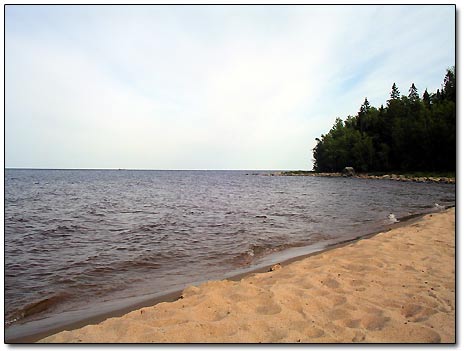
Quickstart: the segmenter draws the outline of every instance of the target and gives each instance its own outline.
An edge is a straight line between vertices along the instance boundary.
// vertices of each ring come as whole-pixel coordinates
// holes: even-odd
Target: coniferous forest
[[[316,138],[317,144],[313,150],[314,164],[314,170],[318,172],[338,172],[347,166],[352,166],[356,171],[365,172],[414,172],[418,171],[433,172],[454,172],[456,168],[456,87],[455,66],[447,70],[441,89],[431,93],[425,90],[421,97],[413,83],[409,89],[407,96],[401,94],[395,82],[392,87],[390,97],[385,106],[378,108],[370,106],[367,97],[356,116],[348,116],[344,122],[338,117],[331,130],[320,138]]]

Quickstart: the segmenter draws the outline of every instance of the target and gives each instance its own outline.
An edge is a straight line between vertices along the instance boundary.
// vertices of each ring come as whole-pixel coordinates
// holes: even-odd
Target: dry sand
[[[41,340],[40,342],[88,342],[113,343],[117,342],[140,343],[164,342],[175,343],[243,343],[283,343],[326,343],[377,342],[422,343],[455,343],[455,208],[443,212],[427,215],[418,222],[297,261],[271,272],[251,275],[239,281],[214,281],[185,289],[182,298],[174,302],[164,303],[134,311],[121,317],[111,318],[97,325],[91,325],[72,331],[64,331]]]

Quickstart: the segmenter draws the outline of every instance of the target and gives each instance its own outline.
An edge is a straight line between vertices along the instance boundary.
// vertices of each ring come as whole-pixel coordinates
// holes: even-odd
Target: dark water
[[[5,175],[5,316],[7,326],[13,326],[34,320],[52,319],[67,312],[89,309],[96,311],[109,303],[112,307],[128,298],[160,294],[208,279],[215,279],[280,259],[290,252],[304,253],[383,228],[388,224],[387,215],[393,212],[397,218],[435,210],[435,204],[450,205],[455,204],[455,185],[404,183],[385,180],[370,180],[339,178],[257,176],[245,171],[123,171],[71,170],[8,170]],[[290,251],[297,246],[300,251]]]

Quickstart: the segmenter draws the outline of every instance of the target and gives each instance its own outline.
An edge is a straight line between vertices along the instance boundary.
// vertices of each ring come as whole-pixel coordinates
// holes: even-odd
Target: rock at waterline
[[[351,176],[355,176],[355,172],[353,167],[345,167],[342,172],[343,176],[349,177]]]

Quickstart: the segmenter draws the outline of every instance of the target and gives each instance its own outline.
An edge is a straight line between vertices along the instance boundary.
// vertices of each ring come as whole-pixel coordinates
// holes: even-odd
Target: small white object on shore
[[[399,222],[399,221],[393,213],[390,213],[388,216],[389,221],[393,223],[395,223]]]

